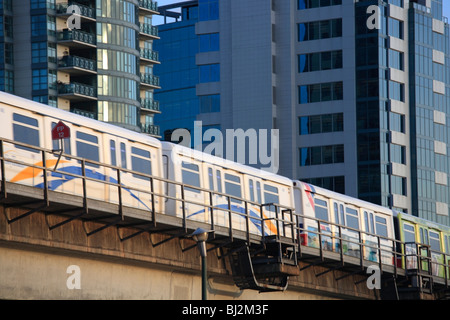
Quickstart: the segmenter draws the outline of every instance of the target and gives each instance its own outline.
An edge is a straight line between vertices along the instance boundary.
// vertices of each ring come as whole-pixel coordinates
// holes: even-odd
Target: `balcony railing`
[[[97,70],[96,66],[96,62],[94,60],[88,59],[82,57],[74,56],[64,56],[63,58],[58,61],[58,66],[61,67],[75,67],[91,71],[95,71]]]
[[[156,37],[158,37],[159,33],[158,31],[158,27],[152,25],[147,23],[141,23],[140,26],[140,31],[141,33]]]
[[[155,61],[159,61],[159,52],[151,50],[151,49],[140,48],[140,54],[141,58],[150,60]]]
[[[68,3],[61,3],[57,4],[56,8],[56,12],[59,14],[67,14],[72,15],[72,12],[67,12],[68,7],[73,6],[71,5],[77,6],[80,12],[79,13],[81,16],[86,17],[91,19],[95,19],[96,17],[95,9],[75,2],[70,2]]]
[[[141,73],[141,81],[142,83],[157,87],[161,86],[160,85],[160,81],[159,77],[152,75],[154,74]]]
[[[158,12],[158,5],[156,1],[146,0],[139,0],[139,6],[142,8],[157,12]]]
[[[58,93],[61,94],[77,94],[96,98],[97,96],[96,89],[92,86],[73,82],[75,83],[65,84],[59,84],[58,87]]]
[[[141,132],[147,134],[149,134],[155,136],[160,136],[160,127],[155,125],[149,124],[142,124],[141,127]]]
[[[70,112],[80,115],[93,119],[97,119],[97,114],[93,112],[77,109],[74,108],[70,110],[72,111]]]
[[[141,99],[141,106],[142,108],[150,110],[159,112],[160,110],[160,106],[159,101],[156,101],[152,99]]]
[[[62,31],[58,32],[58,40],[61,41],[77,41],[92,45],[96,45],[96,38],[95,34],[94,34],[79,30],[73,30],[65,29]]]

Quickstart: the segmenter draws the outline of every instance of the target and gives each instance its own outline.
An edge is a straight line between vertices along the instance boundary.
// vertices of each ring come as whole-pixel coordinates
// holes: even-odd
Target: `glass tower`
[[[153,90],[160,88],[158,77],[153,75],[153,66],[159,63],[159,54],[152,49],[153,41],[159,39],[157,27],[152,25],[152,16],[158,14],[156,2],[148,0],[79,0],[75,1],[59,0],[22,0],[18,1],[0,0],[2,8],[3,28],[8,28],[8,36],[2,39],[3,51],[13,58],[3,55],[4,69],[2,90],[43,103],[92,118],[111,123],[136,131],[159,137],[159,128],[154,125],[153,116],[160,112],[158,102],[153,99]]]

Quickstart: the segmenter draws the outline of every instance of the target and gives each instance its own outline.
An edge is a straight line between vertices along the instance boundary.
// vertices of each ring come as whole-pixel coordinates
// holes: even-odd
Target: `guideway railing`
[[[216,239],[216,234],[220,228],[222,238],[227,238],[228,244],[237,239],[256,244],[264,242],[267,238],[290,244],[294,247],[295,260],[303,258],[307,247],[313,250],[319,259],[324,260],[328,253],[334,254],[331,258],[343,264],[348,262],[345,257],[357,258],[360,268],[369,263],[376,264],[382,272],[388,264],[397,276],[399,269],[417,270],[421,273],[426,273],[435,278],[441,278],[448,289],[450,275],[450,255],[432,250],[427,246],[415,243],[407,243],[312,217],[307,217],[291,208],[275,203],[262,204],[227,194],[174,181],[168,179],[82,158],[68,154],[61,154],[64,160],[80,166],[80,174],[63,171],[53,165],[60,153],[54,150],[49,150],[0,137],[0,163],[1,183],[0,202],[8,198],[6,175],[7,165],[27,167],[41,171],[44,206],[38,208],[43,210],[50,205],[49,198],[49,176],[60,176],[81,181],[82,190],[77,195],[83,198],[83,214],[89,216],[89,201],[96,198],[90,198],[89,186],[93,183],[100,183],[116,190],[116,196],[113,202],[118,206],[117,219],[108,226],[118,224],[126,218],[128,205],[124,201],[125,192],[136,192],[143,198],[150,199],[149,206],[146,210],[148,215],[144,221],[152,225],[144,231],[157,230],[162,214],[175,215],[168,212],[157,212],[157,201],[175,201],[177,207],[181,207],[182,231],[181,236],[187,236],[189,231],[202,222],[211,230],[212,239]],[[33,151],[41,157],[29,162],[8,157],[9,153],[5,152],[7,145],[13,146]],[[208,218],[201,221],[188,218],[187,205],[195,205],[203,208]],[[205,195],[202,199],[209,199],[208,203],[187,199],[186,194],[188,190],[196,190]],[[139,176],[140,181],[146,181],[146,187],[125,183],[127,175]],[[88,176],[94,166],[97,173],[108,170],[115,176]],[[7,221],[12,223],[39,210],[32,210]],[[219,206],[214,201],[216,195],[226,200],[226,206]],[[169,195],[169,186],[175,186],[181,197]],[[217,222],[218,212],[226,216],[226,223]],[[244,226],[235,222],[245,220]],[[60,223],[59,226],[74,219],[70,217],[66,222]],[[227,235],[223,234],[224,226],[227,230]],[[256,213],[250,208],[259,208]],[[75,218],[83,218],[81,214]],[[415,246],[415,250],[411,250],[411,246]]]

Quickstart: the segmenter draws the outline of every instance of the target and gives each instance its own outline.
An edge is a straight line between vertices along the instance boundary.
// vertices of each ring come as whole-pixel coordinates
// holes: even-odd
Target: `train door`
[[[232,221],[232,228],[244,231],[248,230],[247,229],[247,225],[245,209],[245,205],[242,199],[244,198],[243,181],[243,175],[235,171],[228,170],[224,170],[223,180],[225,193],[230,197],[226,199],[229,200],[231,205],[232,215],[231,219]]]
[[[431,229],[430,227],[429,232],[430,255],[431,257],[431,266],[432,274],[436,276],[444,277],[444,269],[443,267],[444,257],[442,253],[443,251],[441,247],[441,233],[439,230]]]
[[[214,221],[215,225],[227,227],[229,226],[229,220],[227,219],[228,213],[227,214],[228,207],[227,198],[223,194],[224,187],[223,184],[223,174],[221,168],[208,165],[207,168],[208,173],[209,189],[214,192],[210,195],[208,195],[210,198],[207,203],[211,204],[211,198],[212,198],[212,205],[214,208]]]
[[[342,237],[343,233],[343,228],[346,224],[345,219],[345,208],[344,203],[340,202],[333,202],[334,220],[333,233],[334,243],[333,247],[335,252],[340,252],[341,248],[341,243],[340,238]]]
[[[73,136],[76,156],[85,159],[85,173],[87,178],[99,180],[104,180],[105,176],[104,177],[105,168],[97,164],[103,160],[103,141],[101,138],[101,133],[84,127],[76,127],[74,131],[70,134]],[[89,190],[87,197],[104,201],[108,198],[106,185],[101,182],[94,181],[87,179],[86,182],[87,190]],[[76,180],[80,180],[80,184],[76,186],[76,191],[82,196],[81,179]],[[81,161],[78,161],[78,169],[80,176],[82,173],[82,165]]]
[[[343,253],[352,256],[359,257],[361,248],[359,244],[360,242],[360,234],[358,230],[360,230],[359,215],[359,209],[355,207],[350,205],[346,205],[344,209],[345,220],[346,224],[346,228],[343,228],[342,232],[343,244]]]
[[[181,175],[182,183],[185,185],[184,190],[184,206],[186,217],[193,220],[209,223],[210,219],[209,210],[204,204],[209,204],[209,193],[200,190],[206,185],[203,181],[202,162],[191,158],[184,158],[183,156],[181,163]],[[182,203],[180,207],[184,207]]]
[[[403,252],[405,256],[405,269],[418,269],[417,253],[416,234],[416,226],[407,222],[403,222],[403,227],[402,231],[403,231],[404,250]]]
[[[110,152],[106,152],[106,157],[109,157],[109,163],[113,166],[121,168],[121,169],[130,170],[128,157],[129,153],[126,146],[131,144],[131,142],[125,139],[115,136],[106,135],[105,145]],[[132,175],[125,171],[120,170],[120,178],[117,170],[109,170],[108,174],[111,180],[112,181],[117,183],[119,179],[121,184],[126,187],[132,186]],[[122,194],[122,204],[128,206],[133,206],[138,201],[131,195],[132,191],[130,189],[126,188]],[[115,203],[119,203],[118,188],[110,187],[109,193],[111,202]]]
[[[376,240],[379,242],[375,244],[375,248],[376,247],[380,246],[381,252],[382,253],[377,252],[378,257],[381,253],[381,258],[382,263],[390,265],[394,264],[393,263],[393,256],[394,244],[392,240],[389,240],[394,237],[388,230],[392,230],[391,219],[387,218],[389,217],[376,212],[374,214],[374,221],[369,222],[371,223],[374,222],[374,233],[378,236]]]
[[[378,244],[378,240],[376,236],[374,217],[374,212],[364,209],[363,211],[364,221],[364,225],[363,223],[365,233],[363,234],[364,250],[364,257],[366,260],[378,262],[378,249],[377,251]]]
[[[264,209],[262,210],[260,205],[262,204],[262,194],[261,189],[262,183],[262,179],[258,178],[254,176],[245,176],[246,184],[247,191],[246,191],[248,203],[248,207],[249,213],[251,217],[250,221],[252,229],[260,235],[264,232],[267,236],[271,230],[266,227],[271,226],[263,219],[265,218],[263,214]]]

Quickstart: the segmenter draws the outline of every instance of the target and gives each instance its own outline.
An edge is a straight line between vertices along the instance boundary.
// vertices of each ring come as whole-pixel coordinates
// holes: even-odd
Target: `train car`
[[[48,175],[48,186],[50,190],[83,196],[82,180],[78,178],[82,173],[81,158],[86,159],[85,166],[86,176],[100,181],[87,181],[88,198],[118,203],[118,188],[101,182],[104,181],[118,183],[118,168],[124,169],[120,177],[123,188],[123,205],[153,211],[149,187],[149,178],[124,171],[131,170],[146,174],[162,177],[161,144],[157,139],[112,125],[5,93],[0,92],[0,114],[1,120],[0,137],[46,149],[46,167],[53,169],[58,161],[59,152],[51,152],[63,148],[63,155],[58,164],[57,171]],[[43,188],[43,170],[33,169],[31,165],[43,166],[42,153],[33,149],[5,142],[4,147],[5,158],[25,163],[20,165],[6,162],[6,179],[11,182]],[[71,137],[63,140],[52,140],[51,131],[60,120],[70,129]],[[155,208],[156,212],[164,212],[164,201],[155,198]],[[155,181],[155,193],[162,193],[162,182]],[[110,164],[113,168],[103,166],[99,163]]]
[[[393,265],[395,235],[392,210],[357,199],[321,188],[299,181],[294,181],[294,195],[296,212],[301,215],[300,227],[302,232],[301,239],[303,245],[317,248],[321,247],[325,250],[338,252],[342,250],[345,255],[360,257],[362,247],[364,259],[379,262],[380,254],[378,247],[378,238],[380,242],[382,263]],[[320,232],[321,243],[318,241]]]
[[[430,271],[433,276],[445,277],[445,268],[450,264],[450,227],[439,224],[417,217],[407,214],[395,212],[396,224],[396,230],[398,239],[403,243],[401,248],[402,256],[402,267],[408,269],[420,269],[426,271]],[[450,279],[448,267],[447,269],[447,277]]]
[[[166,142],[162,142],[165,169],[168,179],[185,185],[184,192],[185,205],[180,201],[167,201],[166,208],[166,213],[182,217],[184,208],[184,215],[189,219],[210,223],[214,220],[214,224],[227,227],[240,230],[245,231],[247,227],[247,220],[245,212],[246,204],[250,217],[249,229],[251,233],[259,235],[270,235],[277,234],[278,230],[275,218],[277,213],[281,216],[284,209],[294,209],[294,204],[292,190],[292,180],[257,169],[200,152],[192,149]],[[167,189],[168,195],[178,199],[182,197],[181,185],[168,185]],[[283,229],[284,236],[292,237],[293,233],[287,227]],[[213,217],[210,213],[209,205],[213,206]],[[269,203],[276,205],[260,206]]]

